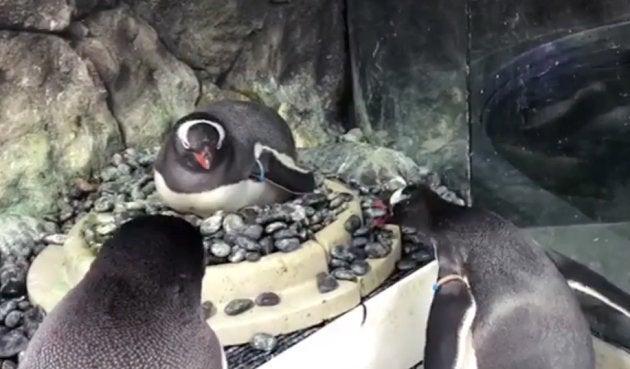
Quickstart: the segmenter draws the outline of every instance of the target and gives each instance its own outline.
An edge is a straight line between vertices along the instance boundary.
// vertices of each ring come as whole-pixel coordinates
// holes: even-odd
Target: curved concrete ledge
[[[350,243],[351,237],[343,225],[352,214],[361,217],[360,201],[356,193],[337,182],[327,181],[326,185],[333,191],[351,193],[356,196],[349,204],[348,208],[339,214],[336,220],[315,234],[315,240],[304,242],[299,250],[288,253],[280,252],[265,256],[256,262],[247,262],[208,266],[202,283],[202,301],[211,301],[217,310],[208,320],[224,346],[247,343],[255,333],[263,332],[276,335],[288,333],[318,324],[325,320],[333,318],[357,306],[363,297],[378,287],[393,271],[401,255],[400,233],[397,226],[388,226],[395,234],[392,251],[385,259],[367,259],[372,271],[355,282],[339,281],[339,287],[333,291],[322,294],[317,287],[316,275],[328,271],[329,252],[334,245]],[[60,301],[62,297],[84,277],[96,256],[81,236],[81,227],[92,214],[88,214],[72,228],[63,247],[48,248],[39,255],[29,271],[27,286],[31,300],[48,312]],[[245,298],[253,300],[263,292],[273,292],[279,295],[281,300],[278,305],[265,307],[257,306],[239,315],[229,316],[223,311],[231,300]]]
[[[433,296],[432,287],[437,277],[438,267],[437,262],[433,261],[421,268],[363,303],[369,312],[364,322],[363,307],[356,307],[331,322],[324,327],[261,366],[257,369],[318,369],[322,368],[333,369],[408,369],[415,366],[424,359],[425,332]],[[596,357],[596,369],[630,369],[630,354],[593,336],[593,341]]]

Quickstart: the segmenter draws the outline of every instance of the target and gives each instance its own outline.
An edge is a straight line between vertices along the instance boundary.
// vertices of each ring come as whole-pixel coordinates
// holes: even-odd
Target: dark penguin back
[[[182,219],[153,216],[130,221],[130,225],[103,247],[103,255],[99,254],[86,275],[62,300],[46,318],[31,341],[20,369],[139,369],[143,368],[162,369],[221,369],[222,351],[215,334],[203,320],[200,305],[203,262],[201,237],[192,226]],[[143,253],[148,261],[143,265],[141,258]],[[169,256],[171,260],[155,260]],[[159,266],[165,274],[159,276]]]

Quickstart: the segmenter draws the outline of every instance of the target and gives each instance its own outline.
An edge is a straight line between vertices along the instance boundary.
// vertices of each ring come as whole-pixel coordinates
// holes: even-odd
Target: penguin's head
[[[132,219],[122,224],[104,244],[95,261],[94,268],[100,273],[106,272],[110,274],[164,286],[195,285],[200,286],[205,271],[202,235],[192,224],[180,217],[161,215],[143,215]]]
[[[391,215],[389,220],[393,223],[403,226],[409,226],[419,228],[429,223],[429,213],[427,204],[437,195],[427,186],[420,184],[412,184],[396,190],[392,193],[387,202],[388,209]]]
[[[225,130],[222,125],[207,114],[202,112],[194,112],[180,119],[176,124],[175,145],[178,153],[184,157],[190,166],[203,170],[208,171],[213,168],[213,163],[219,151],[224,145],[226,137]]]

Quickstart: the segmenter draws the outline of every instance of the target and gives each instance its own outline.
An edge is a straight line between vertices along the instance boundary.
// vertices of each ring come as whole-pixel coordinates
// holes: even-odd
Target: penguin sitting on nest
[[[127,369],[150,368],[159,369],[227,369],[224,351],[215,334],[203,319],[201,304],[202,277],[205,271],[202,236],[191,224],[180,218],[157,215],[136,218],[122,225],[113,236],[104,244],[85,277],[56,305],[35,333],[20,364],[19,369]]]
[[[201,110],[193,112],[179,119],[165,141],[154,165],[154,173],[156,188],[160,196],[169,207],[180,212],[207,216],[218,210],[234,211],[247,206],[268,204],[287,201],[292,195],[312,192],[316,186],[313,173],[296,165],[296,148],[292,133],[286,122],[273,109],[257,103],[232,100],[222,100],[211,103]]]
[[[468,368],[501,369],[594,369],[594,350],[589,328],[576,299],[565,280],[542,248],[513,225],[492,212],[481,209],[464,207],[449,203],[428,188],[420,185],[413,185],[397,191],[391,196],[392,219],[396,224],[417,228],[433,240],[439,269],[427,325],[424,369]]]

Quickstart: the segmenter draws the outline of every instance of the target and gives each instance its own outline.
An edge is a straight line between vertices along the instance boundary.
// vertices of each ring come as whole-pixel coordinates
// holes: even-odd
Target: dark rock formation
[[[69,25],[72,14],[77,10],[71,2],[64,0],[2,0],[0,3],[0,29],[22,29],[46,31],[60,31],[64,29]]]
[[[110,108],[120,123],[127,146],[131,147],[157,145],[162,142],[163,134],[168,131],[172,122],[192,110],[199,95],[199,84],[191,68],[178,60],[166,50],[159,40],[157,34],[145,21],[137,18],[124,7],[116,9],[100,12],[72,25],[72,32],[78,53],[91,61],[105,84],[109,93]]]
[[[345,46],[345,30],[342,0],[314,0],[277,3],[268,1],[248,0],[229,1],[223,0],[190,0],[175,2],[169,0],[135,1],[127,0],[137,14],[146,19],[156,30],[166,45],[175,55],[193,68],[206,85],[207,81],[259,100],[277,109],[287,120],[295,134],[298,146],[307,147],[330,141],[332,130],[341,113],[339,104],[344,92],[347,69]]]
[[[97,76],[91,73],[91,65],[77,55],[67,42],[57,36],[29,33],[6,32],[0,32],[0,133],[0,208],[9,208],[14,211],[34,214],[49,211],[55,200],[55,194],[65,185],[66,179],[86,174],[92,169],[101,165],[103,159],[122,147],[117,123],[107,107],[105,90]]]
[[[411,0],[390,2],[375,0],[349,0],[348,15],[352,61],[355,107],[358,124],[365,130],[369,141],[402,151],[421,165],[439,173],[443,176],[448,186],[459,192],[468,200],[469,194],[468,178],[469,174],[467,110],[466,58],[468,37],[466,2],[447,0],[417,1]]]

